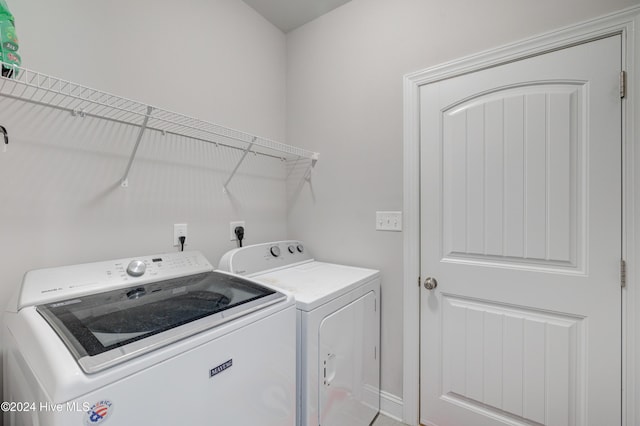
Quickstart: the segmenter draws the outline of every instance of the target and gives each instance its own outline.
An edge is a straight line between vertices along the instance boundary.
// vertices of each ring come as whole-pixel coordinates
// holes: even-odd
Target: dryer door
[[[369,292],[325,318],[321,324],[319,334],[319,358],[320,364],[319,401],[319,422],[320,426],[359,425],[369,425],[379,410],[379,385],[380,381],[379,362],[379,315],[375,292]]]

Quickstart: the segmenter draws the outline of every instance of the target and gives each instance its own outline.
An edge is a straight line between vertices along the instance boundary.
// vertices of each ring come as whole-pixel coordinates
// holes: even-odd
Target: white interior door
[[[427,425],[475,426],[490,425],[621,425],[621,293],[619,273],[621,254],[621,101],[618,88],[621,68],[621,36],[610,37],[426,85],[421,90],[421,276],[438,280],[434,290],[421,289],[421,423]]]

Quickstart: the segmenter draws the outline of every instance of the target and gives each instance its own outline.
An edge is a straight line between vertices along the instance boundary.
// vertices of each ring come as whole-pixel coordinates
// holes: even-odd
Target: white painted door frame
[[[403,421],[410,425],[419,425],[419,385],[420,261],[420,86],[441,80],[499,65],[614,34],[621,34],[623,43],[622,66],[627,75],[627,92],[623,105],[623,241],[622,254],[627,263],[627,284],[622,293],[622,328],[623,402],[622,413],[623,425],[634,426],[640,419],[640,404],[634,403],[640,395],[640,323],[640,315],[636,316],[635,312],[640,306],[640,274],[638,256],[640,252],[640,171],[640,146],[640,121],[637,117],[640,107],[640,55],[633,54],[640,45],[640,5],[621,11],[528,39],[410,74],[404,77],[404,155],[403,188],[404,230],[403,237],[404,259],[404,304],[403,385]]]

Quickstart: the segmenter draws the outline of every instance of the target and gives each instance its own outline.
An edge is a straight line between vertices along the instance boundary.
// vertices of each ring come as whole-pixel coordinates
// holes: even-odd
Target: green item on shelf
[[[14,20],[13,16],[9,10],[5,0],[0,0],[0,19],[4,20],[5,18],[12,21]]]
[[[0,62],[2,62],[2,77],[10,77],[14,76],[14,70],[17,72],[14,67],[19,67],[21,64],[21,57],[17,52],[19,47],[19,43],[15,29],[14,18],[9,10],[5,0],[0,0]]]

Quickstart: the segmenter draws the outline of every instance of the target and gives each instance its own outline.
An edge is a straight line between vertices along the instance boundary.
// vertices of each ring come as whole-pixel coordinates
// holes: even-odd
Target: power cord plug
[[[2,133],[4,137],[4,141],[5,145],[8,145],[9,141],[8,133],[5,127],[0,125],[0,133]]]
[[[184,251],[184,246],[186,239],[186,237],[184,236],[179,236],[179,238],[178,238],[180,242],[181,246],[181,251]]]
[[[7,146],[9,142],[9,140],[8,133],[5,127],[0,125],[0,134],[1,132],[4,136],[4,141],[3,152],[7,152]]]
[[[244,237],[244,227],[240,226],[239,226],[234,229],[234,232],[236,236],[238,241],[239,247],[242,247],[242,241]]]

